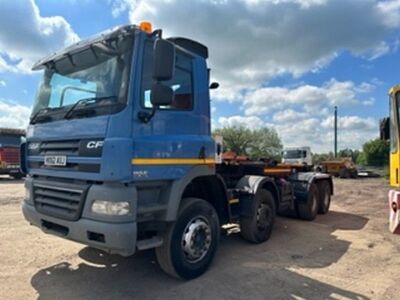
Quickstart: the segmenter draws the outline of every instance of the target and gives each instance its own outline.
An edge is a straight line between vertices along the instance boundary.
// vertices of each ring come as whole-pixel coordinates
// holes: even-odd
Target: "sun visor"
[[[58,51],[40,60],[33,65],[32,70],[34,71],[42,69],[49,65],[56,68],[58,67],[63,70],[65,69],[72,68],[78,64],[83,66],[87,62],[93,59],[94,51],[105,54],[107,54],[106,50],[102,47],[101,42],[114,38],[120,35],[131,35],[137,27],[133,25],[129,25],[127,26],[118,27],[103,32],[85,40],[76,43],[68,47]]]

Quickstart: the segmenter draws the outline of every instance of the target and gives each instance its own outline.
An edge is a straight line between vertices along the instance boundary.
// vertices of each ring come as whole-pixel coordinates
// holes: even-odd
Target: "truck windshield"
[[[11,146],[19,146],[21,143],[21,136],[11,135],[0,135],[0,147]]]
[[[299,150],[287,150],[283,152],[283,157],[286,159],[296,159],[303,158],[303,151]]]
[[[126,106],[131,53],[133,47],[131,42],[125,40],[125,45],[119,45],[109,48],[102,44],[100,48],[92,46],[73,54],[68,54],[54,64],[50,64],[46,67],[43,78],[38,91],[31,117],[31,123],[39,122],[47,122],[64,118],[68,115],[68,118],[81,117],[85,117],[108,114],[118,112]],[[84,99],[91,99],[95,101],[81,101]],[[132,37],[128,39],[132,41]]]

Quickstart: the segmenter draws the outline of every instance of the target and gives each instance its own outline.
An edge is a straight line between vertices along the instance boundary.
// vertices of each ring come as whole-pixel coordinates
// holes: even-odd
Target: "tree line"
[[[267,127],[263,127],[256,129],[252,129],[242,126],[235,126],[233,127],[227,127],[215,129],[212,135],[219,135],[223,137],[224,151],[232,151],[239,155],[244,155],[250,158],[255,159],[269,158],[279,160],[283,147],[280,138],[275,130]]]
[[[261,159],[268,158],[280,161],[283,148],[281,140],[277,133],[273,128],[263,127],[256,129],[252,129],[242,126],[218,128],[213,131],[213,135],[222,135],[224,142],[224,151],[232,151],[240,155],[244,155],[254,159]],[[346,148],[339,151],[338,158],[350,157],[357,164],[362,165],[375,166],[379,167],[388,165],[389,160],[390,142],[376,138],[364,143],[361,150]],[[319,165],[322,161],[335,159],[333,152],[319,154],[313,152],[313,165]]]

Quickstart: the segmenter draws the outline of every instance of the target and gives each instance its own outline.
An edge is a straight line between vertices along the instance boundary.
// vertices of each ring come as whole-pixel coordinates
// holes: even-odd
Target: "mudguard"
[[[299,173],[294,173],[289,176],[289,180],[293,185],[295,198],[303,201],[307,201],[308,192],[311,184],[316,181],[323,180],[328,180],[330,184],[331,188],[331,192],[333,196],[333,185],[332,178],[329,174],[310,172],[297,172]]]
[[[241,178],[238,182],[236,186],[237,189],[240,189],[252,194],[255,194],[260,186],[262,186],[267,183],[268,183],[275,188],[271,191],[274,195],[274,193],[278,193],[278,190],[274,182],[271,178],[262,176],[258,176],[246,175]]]
[[[165,198],[162,202],[168,204],[166,214],[165,221],[174,221],[176,220],[182,195],[187,185],[193,180],[198,177],[206,176],[215,175],[215,168],[207,165],[198,165],[200,166],[195,166],[180,179],[173,181],[168,190],[163,197]]]
[[[396,234],[400,234],[400,191],[392,190],[390,190],[388,200],[389,198],[389,229],[392,233]]]

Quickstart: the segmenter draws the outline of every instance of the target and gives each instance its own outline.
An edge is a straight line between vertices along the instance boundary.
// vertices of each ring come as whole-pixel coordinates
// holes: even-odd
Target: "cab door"
[[[400,86],[398,86],[397,89],[393,89],[390,93],[390,185],[396,187],[400,187],[400,180],[399,175],[400,162],[399,139],[399,115],[400,93]]]

